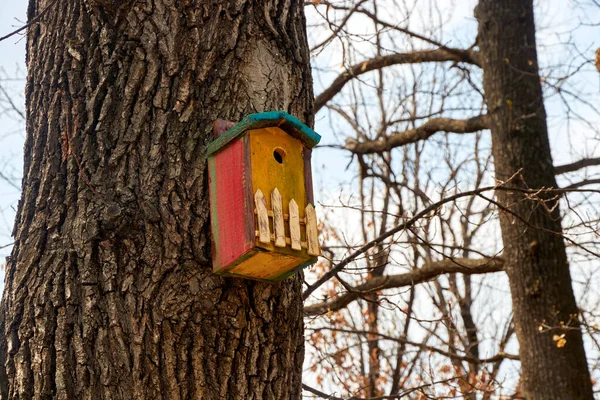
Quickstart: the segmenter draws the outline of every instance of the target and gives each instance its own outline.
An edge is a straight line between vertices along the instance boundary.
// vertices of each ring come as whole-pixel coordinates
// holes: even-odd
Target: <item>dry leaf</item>
[[[565,334],[558,335],[554,334],[552,339],[556,342],[556,347],[559,348],[563,348],[566,344]]]

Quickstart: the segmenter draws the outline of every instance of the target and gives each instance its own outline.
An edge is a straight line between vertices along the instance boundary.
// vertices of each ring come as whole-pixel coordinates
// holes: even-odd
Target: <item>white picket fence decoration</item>
[[[266,204],[266,198],[260,189],[257,190],[254,197],[258,222],[258,228],[256,235],[260,243],[267,243],[274,242],[274,246],[279,247],[285,247],[289,244],[293,250],[301,250],[306,247],[308,255],[317,256],[321,256],[321,251],[318,239],[318,235],[316,214],[312,204],[308,204],[305,208],[305,218],[300,218],[298,205],[294,199],[291,199],[289,203],[289,215],[283,213],[283,205],[281,194],[276,187],[271,194],[271,202],[272,210],[268,210]],[[301,234],[300,225],[305,225],[306,231],[306,242],[301,241]],[[289,224],[290,238],[285,237],[285,219]],[[273,233],[272,235],[270,229],[269,218],[273,219]]]

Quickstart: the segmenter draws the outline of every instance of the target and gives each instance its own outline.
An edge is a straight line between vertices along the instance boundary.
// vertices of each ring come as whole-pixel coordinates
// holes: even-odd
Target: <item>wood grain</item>
[[[291,246],[293,250],[302,250],[301,243],[300,222],[298,205],[293,198],[289,203],[289,222],[290,232]]]
[[[305,209],[306,221],[306,229],[308,253],[310,255],[317,256],[321,256],[321,251],[318,239],[318,235],[316,215],[314,208],[312,204],[308,204]]]
[[[259,239],[260,243],[270,243],[271,238],[269,226],[269,219],[267,209],[266,200],[261,190],[259,188],[255,194],[255,203],[258,217]]]
[[[271,204],[273,212],[273,226],[275,241],[275,246],[280,247],[286,247],[285,232],[282,201],[281,194],[276,187],[272,192],[271,197]]]
[[[305,261],[303,258],[274,252],[257,251],[255,255],[242,262],[229,272],[234,275],[246,278],[257,279],[271,281],[276,280],[276,278],[285,274],[286,272],[294,270]]]
[[[243,154],[244,150],[242,141],[237,141],[221,152],[210,158],[209,163],[210,173],[209,177],[210,185],[212,234],[213,247],[213,267],[217,270],[224,268],[235,260],[254,245],[253,237],[249,238],[245,232],[248,216],[244,211],[245,196],[244,191],[244,178],[243,173],[244,167]]]

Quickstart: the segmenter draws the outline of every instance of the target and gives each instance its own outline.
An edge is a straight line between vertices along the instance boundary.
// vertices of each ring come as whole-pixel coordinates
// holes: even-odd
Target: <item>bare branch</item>
[[[54,5],[58,2],[58,0],[54,0],[43,9],[40,13],[30,20],[27,24],[12,32],[2,37],[0,37],[0,41],[6,40],[7,39],[24,30],[30,26],[31,26],[39,21],[44,14]]]
[[[502,186],[495,185],[463,192],[450,196],[430,205],[414,215],[414,216],[402,224],[382,234],[376,238],[362,246],[343,260],[334,266],[313,284],[304,291],[303,295],[303,299],[309,298],[310,294],[334,276],[346,266],[371,248],[383,242],[388,238],[399,232],[406,230],[413,226],[419,220],[440,207],[445,204],[456,200],[460,198],[475,195],[487,191],[500,189]]]
[[[479,58],[479,53],[470,49],[468,50],[456,49],[448,47],[442,43],[429,37],[424,36],[406,28],[399,27],[399,23],[395,24],[381,20],[376,15],[361,7],[364,1],[362,1],[351,8],[343,5],[339,5],[324,1],[317,2],[309,2],[304,4],[317,6],[320,5],[325,5],[329,8],[337,10],[342,10],[349,11],[348,17],[353,13],[360,13],[370,18],[374,22],[386,28],[398,31],[412,37],[433,45],[442,50],[445,50],[451,53],[454,52],[461,57],[468,56],[470,63],[480,66],[481,62]],[[345,19],[343,23],[347,22]]]
[[[448,258],[426,264],[420,268],[412,270],[406,274],[384,276],[373,278],[343,294],[331,300],[321,303],[305,307],[303,312],[309,316],[325,314],[329,311],[336,311],[345,307],[350,303],[358,299],[365,294],[386,289],[410,286],[428,281],[434,279],[443,274],[451,273],[478,274],[503,271],[504,267],[504,260],[500,257],[480,259],[458,258],[454,259]]]
[[[446,357],[475,364],[496,363],[508,359],[515,361],[519,361],[519,356],[517,355],[506,353],[502,350],[495,355],[490,357],[484,358],[473,357],[468,355],[463,355],[447,351],[430,345],[409,340],[403,337],[394,337],[380,332],[363,330],[341,329],[343,328],[322,327],[324,328],[313,328],[312,331],[317,332],[323,330],[361,335],[368,337],[377,337],[382,339],[405,344],[431,352],[439,354]]]
[[[0,171],[0,179],[4,180],[7,183],[11,186],[19,191],[21,190],[21,187],[15,183],[14,184],[13,180]]]
[[[600,184],[600,179],[586,179],[569,185],[564,189],[573,189],[578,188],[584,186],[596,184]]]
[[[329,395],[323,392],[309,386],[303,383],[302,385],[302,389],[307,391],[321,398],[331,400],[345,400],[344,398],[338,397],[331,395]]]
[[[446,62],[450,61],[457,62],[466,62],[475,64],[472,50],[449,49],[437,49],[433,50],[417,51],[409,53],[400,53],[375,57],[349,67],[346,71],[338,76],[329,87],[316,97],[315,102],[315,113],[319,111],[325,104],[341,91],[345,84],[354,78],[362,74],[389,66],[403,64],[410,64],[434,62]]]
[[[394,148],[426,139],[438,132],[469,133],[480,131],[489,127],[489,123],[487,115],[481,115],[469,119],[459,120],[448,118],[435,118],[428,121],[419,127],[402,132],[395,133],[388,137],[380,140],[359,142],[353,139],[347,139],[345,149],[357,154],[379,153],[390,150]]]
[[[346,266],[373,247],[383,242],[397,233],[410,229],[418,221],[443,205],[461,198],[475,195],[483,197],[481,193],[494,190],[515,191],[527,194],[530,200],[540,200],[540,194],[555,195],[559,195],[571,192],[587,192],[600,193],[600,190],[594,189],[585,190],[573,188],[555,189],[551,188],[533,189],[527,189],[508,185],[513,179],[519,175],[521,171],[519,170],[505,182],[499,185],[484,187],[454,194],[429,205],[429,206],[418,212],[410,219],[394,228],[387,231],[359,248],[334,266],[313,284],[306,289],[303,294],[304,300],[310,296],[313,292],[330,279],[335,276]],[[500,204],[488,198],[484,199],[500,208],[504,211],[512,213]],[[530,225],[530,227],[542,230],[544,229],[540,227]],[[520,220],[527,223],[524,219]]]
[[[0,93],[2,93],[5,97],[8,102],[11,109],[16,113],[24,120],[26,119],[25,115],[24,115],[23,111],[20,110],[13,101],[10,95],[2,85],[0,83]]]
[[[349,20],[352,16],[366,0],[362,0],[352,7],[347,9],[348,13],[341,22],[335,29],[329,37],[318,44],[311,48],[311,52],[317,49],[326,45],[336,38]]]
[[[572,163],[559,166],[555,166],[555,174],[558,175],[576,171],[583,168],[591,166],[595,166],[600,165],[600,158],[584,158]]]
[[[435,385],[450,382],[459,379],[464,379],[467,377],[461,376],[454,376],[454,377],[425,384],[407,390],[401,393],[383,396],[372,397],[368,398],[360,398],[355,396],[342,398],[327,394],[323,392],[302,383],[302,388],[316,395],[321,398],[329,400],[388,400],[399,399],[407,396],[410,394]]]

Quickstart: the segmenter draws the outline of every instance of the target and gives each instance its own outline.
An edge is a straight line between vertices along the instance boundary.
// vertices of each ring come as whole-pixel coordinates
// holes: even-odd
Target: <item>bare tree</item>
[[[389,398],[401,397],[414,390],[429,398],[460,395],[468,399],[503,394],[536,398],[592,398],[591,382],[580,336],[586,332],[595,344],[596,330],[588,323],[594,308],[577,309],[563,247],[570,246],[573,263],[579,264],[584,256],[596,257],[597,190],[569,191],[595,183],[594,170],[582,171],[599,163],[592,153],[567,164],[551,166],[540,81],[551,95],[558,94],[568,122],[577,119],[596,135],[597,129],[574,110],[574,103],[587,108],[595,119],[599,115],[583,90],[576,90],[576,80],[593,66],[590,53],[582,54],[574,41],[565,44],[575,54],[570,64],[554,65],[538,74],[532,4],[517,1],[511,11],[486,13],[500,33],[490,40],[493,30],[481,22],[477,42],[451,46],[443,38],[446,13],[431,2],[424,7],[408,2],[373,1],[314,4],[327,29],[337,34],[327,45],[341,49],[344,71],[331,79],[316,97],[316,108],[324,111],[344,145],[338,147],[352,155],[359,180],[348,189],[360,193],[359,200],[342,199],[347,213],[361,215],[363,239],[345,236],[334,213],[325,233],[330,242],[331,260],[322,267],[321,277],[309,286],[304,297],[314,297],[304,309],[311,319],[308,329],[315,329],[308,349],[320,358],[308,366],[317,374],[341,366],[349,372],[325,375],[323,387],[338,388],[350,395],[376,399],[387,389]],[[510,299],[507,285],[498,285],[499,276],[488,278],[478,274],[509,270],[514,312],[499,313],[484,297]],[[534,144],[533,134],[506,134],[513,140],[519,136],[525,143],[499,143],[500,127],[506,132],[534,132],[546,145]],[[597,304],[597,295],[588,287],[595,279],[588,275],[583,286],[585,303]],[[332,56],[320,41],[314,39],[317,62]],[[537,316],[527,310],[527,302],[552,304]],[[533,158],[508,165],[497,152],[511,159],[520,152]],[[433,205],[439,205],[417,224],[405,222]],[[558,190],[555,176],[566,176],[580,177]],[[539,258],[542,242],[557,250]],[[555,361],[564,358],[570,372],[555,369]],[[597,366],[597,343],[586,361]],[[446,199],[458,194],[465,196],[442,209]],[[519,275],[538,271],[532,282]],[[514,331],[518,333],[520,353],[516,355]],[[496,198],[483,188],[496,185]],[[503,244],[493,240],[502,227]],[[530,40],[526,47],[510,34]],[[568,213],[558,211],[560,199]],[[386,272],[374,277],[375,267]],[[501,110],[511,116],[500,120]],[[375,26],[366,32],[365,21]],[[525,82],[539,86],[535,92]],[[568,221],[563,232],[560,219]],[[517,256],[510,250],[521,246]],[[560,270],[561,278],[551,276]]]

